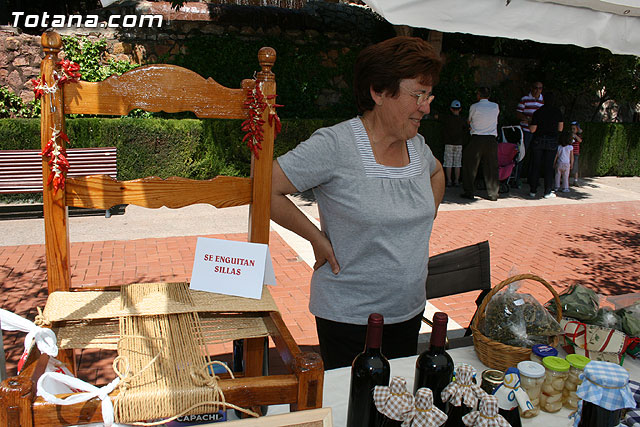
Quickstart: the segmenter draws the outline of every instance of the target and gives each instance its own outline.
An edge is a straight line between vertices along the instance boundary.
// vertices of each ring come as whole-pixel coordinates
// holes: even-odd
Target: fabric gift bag
[[[575,320],[563,318],[560,323],[565,332],[564,337],[564,343],[563,347],[568,354],[574,353],[582,355],[594,360],[610,362],[622,365],[624,360],[624,356],[627,348],[635,341],[622,332],[611,328],[607,328],[595,325],[591,325]]]

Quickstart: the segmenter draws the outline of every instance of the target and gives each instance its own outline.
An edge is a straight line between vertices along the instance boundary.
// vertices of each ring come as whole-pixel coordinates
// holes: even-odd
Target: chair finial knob
[[[261,68],[261,73],[260,73],[264,80],[273,80],[274,76],[271,70],[275,62],[276,58],[276,52],[274,48],[268,47],[262,47],[258,53],[258,58]]]
[[[51,30],[48,30],[42,34],[41,39],[41,45],[46,52],[51,50],[58,51],[62,48],[62,39],[60,35],[56,32]]]

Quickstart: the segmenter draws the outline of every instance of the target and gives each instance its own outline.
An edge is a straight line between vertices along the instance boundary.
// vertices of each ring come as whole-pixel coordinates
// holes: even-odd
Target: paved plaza
[[[606,178],[586,179],[584,185],[553,199],[529,199],[527,189],[513,190],[494,203],[480,198],[473,202],[459,198],[460,188],[449,188],[434,225],[430,245],[432,255],[485,240],[489,241],[491,249],[491,278],[494,286],[514,273],[534,273],[547,280],[559,291],[574,283],[582,283],[605,295],[640,291],[640,178]],[[218,210],[208,206],[196,206],[179,210],[149,210],[129,205],[125,214],[107,218],[95,216],[70,218],[73,286],[93,286],[116,285],[135,282],[186,281],[190,279],[197,236],[237,240],[246,240],[247,207]],[[32,320],[37,313],[36,307],[43,307],[47,297],[42,218],[0,221],[0,307]],[[273,223],[270,248],[278,285],[270,289],[286,323],[299,345],[317,346],[314,318],[308,310],[309,286],[313,261],[310,245]],[[428,312],[439,310],[447,312],[452,320],[450,330],[467,326],[475,309],[475,293],[429,301]],[[80,374],[91,382],[104,383],[113,377],[108,352],[82,352]],[[4,332],[8,372],[12,375],[23,344],[24,334]],[[314,221],[319,216],[311,195],[304,194],[295,197],[295,201]],[[532,281],[523,287],[541,301],[549,299],[550,293]],[[228,353],[232,347],[228,344],[218,347],[219,352]]]

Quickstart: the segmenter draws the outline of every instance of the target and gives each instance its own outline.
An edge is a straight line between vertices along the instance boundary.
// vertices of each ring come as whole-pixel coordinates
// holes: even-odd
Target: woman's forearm
[[[284,194],[272,194],[271,203],[271,219],[278,224],[311,242],[319,237],[321,232],[291,200]]]
[[[435,210],[435,214],[434,219],[437,214],[439,206],[443,199],[445,192],[445,179],[444,172],[442,166],[436,158],[437,166],[436,170],[431,176],[431,185],[434,198]]]

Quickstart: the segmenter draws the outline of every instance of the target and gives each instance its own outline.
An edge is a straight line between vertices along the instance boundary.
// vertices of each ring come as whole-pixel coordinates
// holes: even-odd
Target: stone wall
[[[239,6],[189,2],[178,12],[171,9],[169,2],[139,2],[132,6],[116,6],[103,9],[101,19],[107,20],[110,14],[159,14],[163,16],[163,28],[119,28],[115,29],[73,28],[55,29],[63,35],[87,36],[91,39],[106,38],[108,47],[103,59],[123,60],[139,64],[152,63],[184,52],[186,39],[194,36],[230,34],[244,40],[255,40],[267,36],[282,37],[301,47],[320,36],[330,41],[322,54],[322,66],[333,67],[340,56],[352,49],[369,44],[377,39],[402,32],[403,28],[394,27],[367,8],[350,4],[308,0],[301,9],[288,9],[273,7]],[[26,34],[15,28],[0,27],[0,86],[7,87],[27,102],[34,98],[29,80],[38,76],[42,52],[39,35]],[[514,109],[526,83],[523,76],[532,65],[531,60],[480,55],[474,55],[471,65],[477,67],[475,77],[477,84],[491,86],[503,98],[508,109]],[[619,107],[606,105],[594,119],[631,121],[634,113],[640,110],[640,105]],[[336,78],[332,86],[324,89],[315,103],[322,108],[339,101],[341,89],[347,84],[346,79]],[[581,101],[572,117],[580,120],[591,120],[593,116],[593,99]],[[426,30],[410,29],[413,35],[432,35]]]
[[[30,79],[38,76],[42,56],[41,52],[40,37],[24,34],[20,34],[16,31],[10,30],[0,30],[0,86],[7,87],[27,101],[33,100],[34,96],[31,85],[27,84]]]
[[[229,34],[245,40],[258,39],[266,35],[285,38],[300,46],[322,35],[329,40],[326,52],[323,52],[323,66],[331,67],[338,55],[351,47],[370,44],[377,31],[393,32],[392,26],[368,9],[354,5],[308,1],[304,8],[298,10],[266,7],[224,5],[215,5],[204,3],[185,3],[184,13],[171,10],[169,2],[141,2],[134,7],[118,6],[105,9],[101,18],[106,20],[110,14],[161,14],[164,18],[162,28],[116,28],[60,28],[55,30],[62,35],[86,36],[90,39],[106,38],[108,47],[103,59],[123,60],[138,64],[157,62],[159,58],[170,58],[179,53],[184,53],[184,41],[190,37],[210,34],[214,35]],[[15,28],[0,27],[0,86],[8,87],[26,101],[34,100],[29,80],[38,76],[42,52],[39,36],[26,34]],[[335,95],[329,87],[321,100],[330,101]],[[336,85],[341,86],[344,82],[337,80]]]

